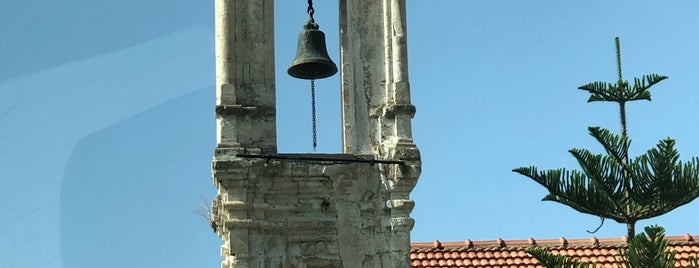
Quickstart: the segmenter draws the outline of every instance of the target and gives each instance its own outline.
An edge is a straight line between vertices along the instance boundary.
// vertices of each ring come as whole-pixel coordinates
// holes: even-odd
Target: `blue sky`
[[[213,1],[121,1],[89,0],[63,1],[9,0],[0,12],[0,111],[0,268],[49,267],[150,267],[218,267],[220,239],[212,233],[204,219],[192,213],[203,199],[216,195],[210,176],[210,163],[215,142],[214,97]],[[633,155],[640,154],[668,135],[676,139],[683,161],[699,154],[697,117],[699,96],[694,79],[699,69],[699,22],[695,17],[699,4],[687,1],[577,1],[540,1],[408,1],[408,36],[411,94],[418,111],[413,122],[414,138],[422,153],[423,173],[411,197],[415,200],[413,241],[447,241],[571,237],[588,237],[600,220],[555,203],[539,201],[546,192],[532,181],[511,172],[514,167],[534,165],[544,168],[577,167],[567,150],[576,147],[602,150],[587,133],[587,126],[598,125],[618,131],[619,125],[616,107],[608,103],[586,103],[587,94],[575,88],[590,81],[615,81],[614,36],[621,37],[624,76],[628,79],[653,72],[671,76],[653,88],[653,101],[631,103],[628,116]],[[296,38],[305,20],[305,1],[277,1],[275,9],[279,152],[311,152],[310,95],[307,81],[290,78],[285,72],[296,51]],[[319,152],[341,152],[339,75],[317,82]],[[637,225],[662,224],[670,235],[697,234],[699,200],[658,218],[641,222]],[[339,60],[337,1],[315,1],[316,18],[325,34],[332,59]],[[596,237],[620,237],[626,233],[623,226],[608,220]]]

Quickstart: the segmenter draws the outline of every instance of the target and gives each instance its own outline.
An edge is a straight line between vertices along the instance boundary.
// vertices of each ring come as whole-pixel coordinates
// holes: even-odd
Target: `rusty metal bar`
[[[397,164],[402,165],[406,162],[402,160],[368,159],[364,159],[349,155],[326,155],[304,154],[300,154],[296,155],[292,154],[277,154],[273,155],[267,154],[236,154],[236,157],[247,158],[253,158],[271,160],[271,159],[280,160],[307,161],[327,161],[336,162],[359,163],[367,163],[372,165],[377,164]]]

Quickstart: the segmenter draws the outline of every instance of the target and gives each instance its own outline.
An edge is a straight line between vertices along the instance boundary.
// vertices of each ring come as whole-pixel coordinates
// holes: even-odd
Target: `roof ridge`
[[[568,239],[563,237],[552,239],[543,239],[539,240],[531,237],[525,240],[505,240],[499,237],[494,240],[486,240],[472,241],[470,238],[460,242],[442,242],[438,240],[431,242],[411,242],[411,248],[436,248],[440,249],[447,248],[465,248],[504,247],[552,246],[589,246],[616,245],[628,242],[628,237],[626,236],[615,238],[598,238],[593,236],[589,238],[584,238]],[[685,235],[665,236],[665,239],[669,240],[671,244],[684,243],[697,243],[694,236],[687,233]]]

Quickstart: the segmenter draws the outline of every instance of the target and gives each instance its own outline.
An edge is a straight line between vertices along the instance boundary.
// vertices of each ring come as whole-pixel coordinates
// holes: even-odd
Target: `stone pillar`
[[[343,154],[280,154],[276,153],[272,0],[216,0],[217,54],[217,98],[218,142],[213,163],[214,184],[219,190],[213,205],[212,225],[224,241],[221,252],[223,257],[222,268],[255,267],[409,267],[410,234],[414,221],[409,215],[415,203],[408,197],[418,178],[421,166],[419,151],[413,142],[410,124],[416,108],[410,103],[405,29],[405,0],[339,0],[340,20],[343,127]],[[394,161],[396,163],[376,163],[377,159]]]
[[[276,133],[275,110],[276,110],[274,60],[274,37],[273,0],[215,0],[216,53],[216,77],[217,153],[222,155],[241,150],[256,153],[276,153]]]
[[[388,253],[383,257],[383,267],[409,267],[410,238],[409,234],[415,222],[410,215],[415,203],[408,197],[417,182],[421,168],[420,154],[412,138],[411,121],[415,113],[415,108],[411,103],[408,71],[405,0],[364,1],[360,0],[340,0],[340,19],[342,70],[343,144],[346,153],[367,155],[387,159],[402,159],[406,164],[381,166],[380,176],[385,207],[390,213],[381,216],[382,226],[386,232],[385,237],[388,242],[383,250]]]
[[[253,242],[257,243],[258,237],[249,231],[246,224],[256,218],[252,210],[242,209],[233,204],[244,204],[248,199],[249,182],[247,169],[250,164],[236,157],[237,153],[266,154],[276,154],[276,112],[274,60],[274,0],[215,0],[216,62],[216,98],[217,144],[214,155],[213,170],[214,182],[219,191],[213,207],[214,212],[212,226],[217,223],[216,230],[225,242],[221,250],[223,268],[236,267],[262,267],[250,263],[256,261]]]

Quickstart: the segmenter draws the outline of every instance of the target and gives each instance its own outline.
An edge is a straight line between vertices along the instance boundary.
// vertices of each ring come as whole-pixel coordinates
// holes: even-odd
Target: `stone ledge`
[[[283,222],[273,222],[261,220],[245,219],[229,219],[224,221],[224,228],[235,229],[247,229],[251,228],[268,229],[282,229],[286,228],[286,224]]]
[[[416,112],[416,107],[411,104],[385,104],[378,106],[372,107],[370,111],[370,116],[375,118],[380,117],[394,117],[397,115],[407,115],[412,118]]]
[[[323,211],[322,205],[318,204],[308,203],[286,204],[279,204],[259,203],[261,202],[253,203],[249,203],[241,201],[231,201],[227,202],[223,202],[222,205],[224,209],[234,211],[241,211],[254,209],[257,210],[271,211],[294,212],[304,212]]]
[[[400,199],[398,200],[389,200],[386,202],[386,206],[391,209],[405,210],[409,212],[410,210],[411,212],[415,205],[415,203],[413,200]]]
[[[232,105],[216,105],[215,111],[217,115],[231,115],[238,116],[242,115],[263,116],[276,116],[276,107],[254,106]]]

